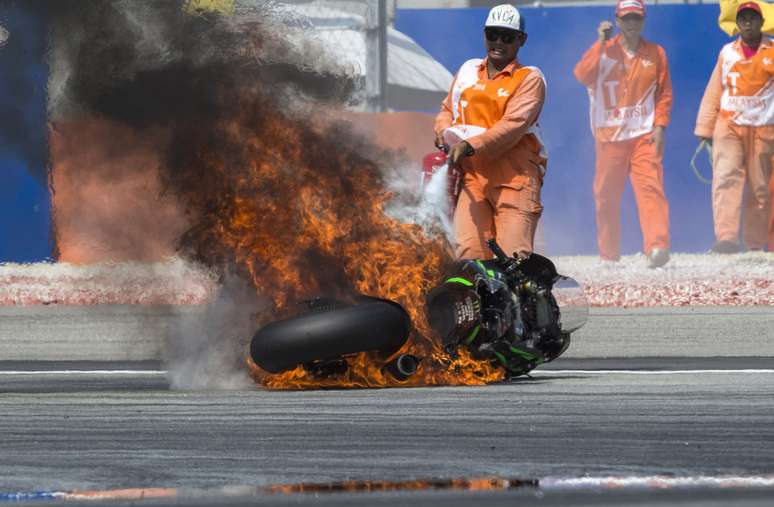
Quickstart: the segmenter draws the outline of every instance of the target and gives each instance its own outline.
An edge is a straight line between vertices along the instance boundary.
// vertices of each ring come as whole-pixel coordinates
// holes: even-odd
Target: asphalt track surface
[[[159,359],[172,331],[185,322],[190,326],[204,326],[210,317],[202,307],[122,305],[68,306],[0,306],[0,359],[21,361],[44,360],[137,361]],[[589,322],[573,335],[573,341],[564,358],[676,357],[708,357],[725,356],[748,357],[774,357],[774,334],[771,323],[774,319],[772,306],[720,307],[688,306],[684,307],[621,308],[591,308]]]
[[[145,499],[145,505],[358,504],[466,505],[472,502],[493,505],[601,505],[771,505],[774,498],[774,360],[757,358],[649,359],[641,360],[561,360],[535,373],[533,378],[492,386],[298,392],[243,391],[173,391],[155,363],[112,364],[0,363],[0,493],[145,488],[178,488],[177,499]],[[249,491],[275,484],[335,484],[344,481],[403,481],[478,477],[494,477],[540,481],[540,487],[513,488],[506,491],[480,492],[447,490],[332,494],[257,495]],[[747,487],[738,489],[708,487],[610,490],[606,487],[554,488],[564,479],[618,477],[618,486],[633,478],[722,479]]]

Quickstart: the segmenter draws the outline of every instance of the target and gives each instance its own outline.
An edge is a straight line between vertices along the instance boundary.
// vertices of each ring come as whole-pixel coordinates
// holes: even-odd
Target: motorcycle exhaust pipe
[[[415,374],[416,374],[420,360],[415,356],[411,354],[401,354],[383,367],[384,371],[394,378],[395,380],[404,381]]]

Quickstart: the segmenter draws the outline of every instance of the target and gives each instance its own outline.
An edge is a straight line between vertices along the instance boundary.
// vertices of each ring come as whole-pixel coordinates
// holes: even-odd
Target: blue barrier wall
[[[549,169],[544,188],[544,219],[547,242],[550,254],[596,254],[595,224],[592,190],[594,160],[593,141],[589,126],[587,92],[572,76],[572,69],[583,53],[596,40],[596,27],[602,19],[614,20],[613,7],[523,8],[529,40],[519,55],[523,64],[540,66],[548,81],[548,98],[541,119],[543,135],[549,150]],[[689,162],[697,144],[693,134],[695,117],[703,92],[721,46],[729,40],[717,25],[718,5],[658,5],[649,7],[643,36],[664,46],[670,63],[674,90],[672,121],[667,133],[665,152],[665,186],[670,205],[673,249],[677,251],[705,251],[713,244],[710,187],[700,183],[689,169]],[[482,28],[488,9],[451,9],[447,10],[398,10],[395,27],[413,38],[453,73],[466,59],[484,56]],[[622,209],[622,241],[624,254],[641,251],[641,236],[632,192],[627,186]],[[705,158],[700,167],[707,176],[711,173]]]
[[[588,101],[585,90],[574,80],[571,70],[583,52],[594,41],[598,21],[613,18],[612,7],[565,7],[561,8],[523,8],[530,41],[521,51],[521,61],[541,67],[549,84],[549,95],[541,122],[551,159],[544,192],[546,237],[551,254],[596,253],[592,192],[593,164],[593,142],[588,126]],[[47,70],[44,61],[44,20],[29,7],[33,2],[0,1],[0,22],[12,32],[9,41],[0,51],[0,167],[4,184],[0,186],[0,262],[41,260],[51,256],[50,202],[46,181],[46,86]],[[671,209],[673,249],[680,251],[704,251],[713,243],[709,187],[698,182],[688,168],[696,143],[692,134],[694,118],[705,85],[721,45],[729,39],[717,27],[718,5],[660,5],[649,7],[644,36],[664,46],[670,60],[675,96],[672,123],[667,132],[665,163],[665,186]],[[483,56],[482,25],[488,9],[454,9],[446,10],[398,10],[395,27],[408,34],[454,73],[465,59]],[[634,253],[642,248],[632,192],[626,189],[623,210],[623,253]],[[710,171],[704,160],[703,171]]]
[[[0,262],[26,262],[43,260],[51,257],[52,243],[50,237],[50,202],[46,169],[47,152],[46,99],[47,68],[44,62],[45,39],[44,21],[30,10],[30,3],[4,1],[0,6],[0,22],[10,33],[10,38],[0,50],[0,149],[0,170],[3,178],[0,187]]]

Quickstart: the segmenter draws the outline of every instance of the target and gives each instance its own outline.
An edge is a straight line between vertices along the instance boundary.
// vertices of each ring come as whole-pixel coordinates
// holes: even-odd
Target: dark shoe
[[[648,257],[648,267],[652,269],[660,267],[666,264],[670,259],[670,254],[668,249],[654,248],[651,253]]]
[[[740,248],[739,244],[731,241],[725,240],[720,240],[715,243],[711,250],[712,253],[723,254],[734,254],[740,252]]]

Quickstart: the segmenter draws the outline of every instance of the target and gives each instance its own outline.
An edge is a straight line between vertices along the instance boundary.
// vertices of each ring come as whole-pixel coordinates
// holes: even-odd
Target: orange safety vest
[[[772,50],[772,39],[764,37],[757,53],[750,60],[744,57],[739,39],[724,46],[720,52],[719,63],[721,74],[722,93],[720,104],[720,113],[735,124],[749,126],[774,125],[774,80],[771,75],[774,70],[774,50]]]
[[[504,115],[507,103],[527,76],[533,72],[538,72],[544,80],[542,73],[537,67],[526,66],[517,68],[508,78],[493,80],[479,78],[478,71],[483,59],[471,59],[464,63],[457,74],[451,93],[452,125],[444,130],[444,140],[451,145],[481,134],[498,122]],[[541,172],[545,172],[547,154],[540,136],[539,126],[535,122],[516,146],[527,147],[542,158]]]
[[[642,40],[640,47],[632,56],[627,55],[620,42],[620,35],[598,47],[598,42],[585,55],[576,67],[576,75],[582,83],[587,85],[590,102],[590,115],[592,131],[597,139],[603,142],[628,140],[650,133],[656,124],[665,125],[668,121],[668,112],[660,113],[656,110],[659,96],[665,92],[671,94],[671,83],[668,77],[668,68],[664,52],[658,45]],[[659,81],[664,82],[664,89],[660,89]]]

